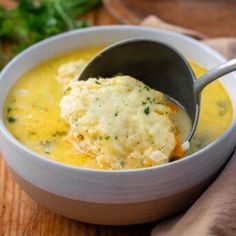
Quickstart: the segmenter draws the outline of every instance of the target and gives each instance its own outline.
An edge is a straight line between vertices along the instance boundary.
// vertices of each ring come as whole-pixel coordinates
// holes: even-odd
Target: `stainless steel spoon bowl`
[[[192,128],[187,140],[191,139],[197,126],[200,108],[200,97],[202,89],[211,82],[228,73],[236,70],[236,58],[219,66],[209,71],[199,79],[197,80],[189,64],[183,55],[173,47],[163,42],[141,39],[130,39],[116,43],[106,48],[94,57],[85,68],[80,75],[78,79],[81,80],[85,80],[91,77],[102,77],[107,78],[119,74],[129,75],[143,82],[149,86],[164,93],[174,99],[184,107],[190,118],[192,123]]]

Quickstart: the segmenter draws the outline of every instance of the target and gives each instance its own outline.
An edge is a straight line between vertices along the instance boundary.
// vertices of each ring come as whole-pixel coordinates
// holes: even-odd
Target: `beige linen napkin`
[[[211,185],[193,205],[188,211],[176,217],[173,217],[158,223],[156,227],[152,230],[151,236],[213,236],[217,235],[222,236],[236,236],[236,151],[227,165],[216,180]],[[224,38],[206,39],[202,38],[202,42],[215,49],[225,56],[227,59],[236,58],[236,38]],[[160,28],[160,24],[159,19],[152,16],[145,18],[141,24],[143,26]],[[179,33],[183,33],[189,35],[189,32],[185,33],[180,27]],[[173,30],[178,32],[178,27]]]
[[[217,235],[224,236],[236,236],[236,151],[231,158],[231,159],[219,176],[194,204],[192,206],[188,211],[181,215],[171,219],[168,219],[159,223],[152,231],[151,236],[213,236]]]

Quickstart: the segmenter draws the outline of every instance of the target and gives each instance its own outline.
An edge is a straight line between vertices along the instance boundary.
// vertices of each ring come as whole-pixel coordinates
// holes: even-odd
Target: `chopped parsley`
[[[147,116],[150,112],[150,111],[149,107],[146,107],[144,110],[144,112]]]
[[[97,80],[95,80],[95,83],[100,85],[101,83]]]
[[[115,116],[118,116],[118,112],[119,114],[118,110],[115,114]]]
[[[29,134],[31,136],[33,136],[37,134],[36,132],[32,131],[30,131]]]
[[[223,116],[227,113],[228,109],[227,102],[225,101],[219,101],[215,104],[217,105],[219,110],[218,113],[220,116]]]
[[[7,113],[10,113],[12,110],[12,108],[10,107],[8,108],[7,109]]]
[[[65,131],[57,131],[53,133],[52,136],[53,137],[57,137],[64,136],[68,133]]]
[[[147,97],[146,100],[150,102],[152,104],[151,98],[149,97]]]
[[[121,168],[122,167],[126,166],[125,165],[125,162],[124,161],[120,161]]]
[[[159,104],[159,101],[155,98],[153,98],[152,102],[155,104]]]
[[[175,128],[174,127],[170,127],[170,132],[175,132]]]
[[[150,89],[150,87],[146,85],[144,87],[145,90],[149,91]]]
[[[17,119],[14,117],[8,117],[7,119],[9,123],[15,123]]]
[[[106,136],[105,138],[106,140],[110,139],[110,136]]]

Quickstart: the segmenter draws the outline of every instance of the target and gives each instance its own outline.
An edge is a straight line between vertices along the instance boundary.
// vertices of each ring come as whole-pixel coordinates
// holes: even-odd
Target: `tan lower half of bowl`
[[[33,185],[21,177],[13,171],[12,172],[14,176],[25,192],[41,205],[46,207],[57,213],[70,218],[84,222],[96,224],[113,225],[124,225],[144,223],[164,218],[177,213],[185,209],[190,206],[209,184],[213,178],[207,180],[200,184],[188,190],[165,198],[144,202],[125,204],[104,204],[87,202],[74,200],[56,195],[41,189]]]

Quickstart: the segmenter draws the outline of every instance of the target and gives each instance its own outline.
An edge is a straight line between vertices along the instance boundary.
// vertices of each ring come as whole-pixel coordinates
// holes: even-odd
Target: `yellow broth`
[[[63,163],[82,167],[95,168],[100,168],[96,163],[96,159],[80,153],[69,143],[65,139],[69,127],[65,121],[60,116],[59,103],[63,95],[63,87],[55,78],[59,67],[63,64],[81,59],[87,61],[91,59],[95,54],[101,50],[101,46],[97,48],[89,48],[68,53],[49,60],[37,66],[20,78],[12,88],[6,101],[5,110],[5,123],[10,132],[22,143],[34,151],[47,157]],[[202,93],[201,108],[199,123],[195,134],[190,145],[191,147],[187,154],[192,153],[202,148],[210,143],[222,134],[228,127],[232,119],[232,108],[230,100],[224,88],[218,80],[206,87]],[[206,72],[206,69],[191,61],[190,62],[192,67],[197,77],[199,77]]]

